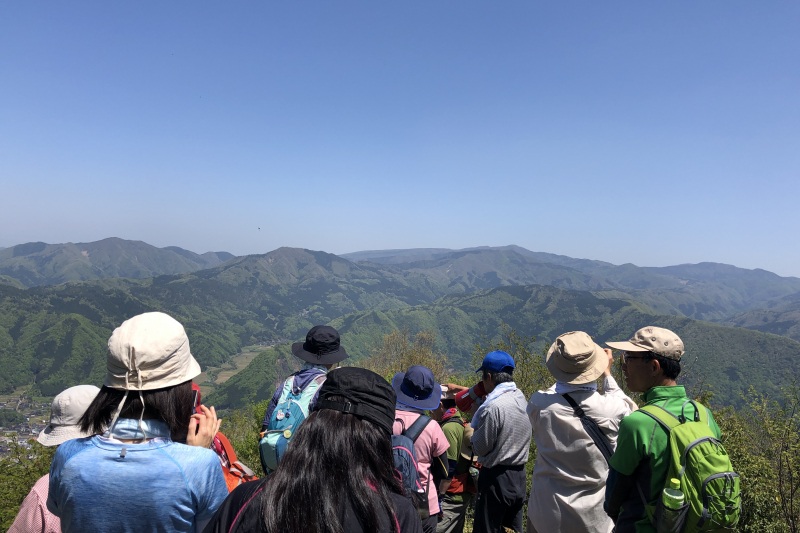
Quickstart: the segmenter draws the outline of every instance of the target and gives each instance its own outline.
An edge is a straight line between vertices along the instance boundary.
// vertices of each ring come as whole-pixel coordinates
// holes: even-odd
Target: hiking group
[[[546,366],[556,382],[527,399],[514,381],[515,360],[505,351],[488,352],[477,370],[481,377],[471,388],[438,381],[431,370],[417,364],[395,374],[390,382],[365,368],[339,366],[348,356],[337,331],[328,325],[314,326],[291,350],[304,364],[277,387],[264,415],[258,446],[264,475],[260,479],[240,461],[222,432],[214,408],[201,405],[199,387],[191,381],[201,373],[183,326],[168,315],[156,312],[134,316],[115,329],[108,342],[107,373],[102,388],[84,385],[68,388],[53,400],[50,422],[37,439],[45,446],[58,446],[48,474],[38,481],[24,501],[9,532],[107,531],[308,532],[462,533],[472,508],[473,532],[633,532],[734,530],[740,513],[739,481],[721,444],[719,429],[709,409],[688,397],[677,381],[685,345],[675,333],[652,325],[636,331],[628,341],[608,342],[604,350],[582,331],[559,335],[546,354]],[[621,351],[622,370],[629,391],[643,394],[641,408],[622,391],[611,374],[613,349]],[[526,469],[532,437],[537,449],[529,496]]]

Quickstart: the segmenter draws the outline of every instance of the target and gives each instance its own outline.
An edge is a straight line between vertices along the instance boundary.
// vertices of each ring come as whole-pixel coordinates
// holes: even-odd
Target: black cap
[[[394,391],[387,381],[379,375],[367,369],[352,367],[336,368],[329,372],[325,381],[318,391],[318,397],[312,410],[330,409],[354,415],[362,419],[366,419],[385,430],[387,434],[391,434],[394,421],[396,396]],[[327,398],[335,397],[343,397],[344,401],[332,401]]]

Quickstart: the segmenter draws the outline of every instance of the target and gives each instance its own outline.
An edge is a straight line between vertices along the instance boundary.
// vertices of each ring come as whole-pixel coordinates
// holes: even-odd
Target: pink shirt
[[[46,505],[48,495],[49,483],[49,474],[46,474],[37,481],[29,493],[23,501],[19,511],[13,523],[7,533],[60,533],[61,531],[59,518],[48,511]]]
[[[438,423],[433,419],[426,427],[415,442],[415,449],[418,456],[418,473],[421,481],[428,489],[429,513],[433,515],[440,513],[437,496],[438,492],[430,472],[432,458],[439,456],[447,452],[449,444]],[[420,415],[415,412],[396,410],[395,418],[401,419],[407,430]],[[393,428],[393,434],[400,434],[404,426],[399,422],[395,421]]]

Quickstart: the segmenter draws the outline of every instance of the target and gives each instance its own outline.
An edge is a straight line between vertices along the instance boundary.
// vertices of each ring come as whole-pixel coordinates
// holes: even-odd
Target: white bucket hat
[[[144,410],[144,401],[142,391],[172,387],[193,379],[201,373],[200,366],[191,354],[188,337],[182,325],[169,315],[159,312],[150,312],[138,315],[127,320],[114,331],[108,342],[107,373],[104,384],[108,387],[125,391],[106,433],[109,436],[113,435],[114,426],[124,406],[129,391],[139,391],[142,409],[139,419],[139,425],[143,438],[147,439],[143,422]]]
[[[94,399],[99,391],[98,387],[91,385],[79,385],[67,389],[58,394],[52,401],[50,415],[50,423],[38,434],[37,441],[44,446],[57,446],[68,440],[92,435],[91,431],[83,433],[80,428],[80,419]]]
[[[184,328],[179,322],[165,313],[157,312],[149,312],[138,315],[127,320],[114,330],[108,342],[107,373],[104,384],[108,387],[120,390],[151,390],[174,386],[192,379],[201,373],[201,368],[191,353],[189,341]]]

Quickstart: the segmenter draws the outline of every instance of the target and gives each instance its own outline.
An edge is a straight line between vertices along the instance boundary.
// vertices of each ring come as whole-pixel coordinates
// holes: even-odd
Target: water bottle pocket
[[[660,499],[657,503],[655,511],[655,518],[656,528],[658,533],[682,533],[688,515],[689,505],[687,501],[679,509],[670,509],[663,505],[663,503]]]

